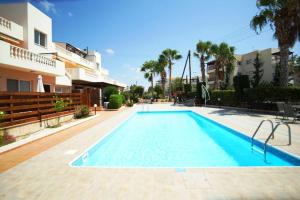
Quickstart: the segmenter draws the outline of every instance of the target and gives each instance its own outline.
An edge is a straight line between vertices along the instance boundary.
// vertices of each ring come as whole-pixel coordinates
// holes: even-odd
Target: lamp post
[[[94,104],[94,110],[96,116],[96,112],[97,104]]]
[[[221,98],[216,99],[218,100],[218,103],[220,109],[221,107]]]

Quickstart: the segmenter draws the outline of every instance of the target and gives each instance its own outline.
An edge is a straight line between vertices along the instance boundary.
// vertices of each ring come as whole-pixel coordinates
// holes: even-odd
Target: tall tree
[[[236,59],[234,54],[235,50],[235,47],[229,47],[229,51],[227,56],[227,60],[225,68],[225,88],[230,87],[232,87],[233,83],[232,82],[234,69],[235,67],[235,63]]]
[[[159,69],[160,65],[159,67],[159,62],[154,60],[149,60],[151,61],[146,61],[141,68],[141,72],[144,72],[144,76],[150,83],[151,81],[151,85],[152,91],[151,89],[152,98],[154,97],[153,94],[154,80],[154,76],[158,73]]]
[[[211,52],[210,49],[212,45],[213,44],[209,41],[203,42],[205,41],[199,41],[196,46],[196,52],[194,52],[194,56],[200,59],[200,68],[201,72],[202,82],[206,82],[206,74],[205,65],[205,61],[209,60],[211,56]]]
[[[161,63],[163,67],[164,66],[168,66],[169,72],[169,101],[171,100],[172,92],[171,81],[172,83],[172,71],[173,61],[181,59],[183,57],[175,50],[169,49],[165,49],[161,54],[159,57],[159,63]]]
[[[257,85],[258,87],[263,76],[264,70],[262,69],[263,63],[260,59],[259,57],[259,53],[257,53],[256,58],[255,58],[253,63],[254,69],[255,70],[251,73],[253,74],[251,82],[253,88],[257,87]]]
[[[159,62],[158,69],[157,67],[157,72],[160,76],[160,78],[162,89],[162,94],[165,95],[165,87],[167,74],[165,69],[166,65],[164,65],[164,63]]]
[[[225,76],[225,67],[228,66],[235,65],[231,63],[235,60],[234,55],[234,47],[231,47],[227,44],[223,42],[220,45],[214,44],[211,46],[211,52],[215,59],[215,81],[214,88],[216,89],[220,89],[220,78]],[[220,70],[220,69],[222,69],[222,74]]]
[[[270,25],[271,29],[275,29],[274,36],[278,41],[278,45],[280,49],[280,66],[279,70],[280,74],[280,78],[279,80],[280,86],[284,86],[284,87],[288,85],[288,75],[289,77],[288,68],[289,48],[293,47],[296,41],[300,41],[300,0],[257,0],[256,4],[260,12],[252,18],[250,25],[257,33],[261,32],[263,28],[268,24]]]

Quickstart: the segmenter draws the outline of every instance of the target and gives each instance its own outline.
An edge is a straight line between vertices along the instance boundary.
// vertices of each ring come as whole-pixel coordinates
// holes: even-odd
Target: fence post
[[[13,122],[13,115],[12,117],[13,113],[13,101],[12,103],[13,99],[13,95],[10,95],[10,115],[11,113],[10,121]]]
[[[37,110],[39,115],[40,123],[40,127],[42,127],[42,115],[40,111],[40,94],[37,94],[37,101],[38,109]]]

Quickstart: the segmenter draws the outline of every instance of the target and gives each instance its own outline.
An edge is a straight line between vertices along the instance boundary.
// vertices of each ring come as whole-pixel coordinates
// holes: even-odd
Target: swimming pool
[[[300,159],[268,145],[267,162],[264,161],[264,155],[258,151],[252,150],[249,137],[202,116],[191,111],[158,111],[156,112],[137,112],[121,125],[82,154],[71,163],[72,166],[125,167],[173,167],[177,168],[198,167],[220,167],[243,166],[300,166]],[[262,147],[262,143],[255,141],[256,146]]]

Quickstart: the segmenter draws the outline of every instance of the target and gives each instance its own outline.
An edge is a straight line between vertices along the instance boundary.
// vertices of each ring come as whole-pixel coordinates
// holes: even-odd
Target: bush
[[[16,138],[14,136],[7,134],[9,133],[4,133],[4,135],[0,135],[0,146],[2,146],[16,141]]]
[[[122,95],[114,94],[112,94],[109,99],[109,101],[108,108],[111,109],[117,109],[121,107],[122,105]]]
[[[79,118],[83,118],[89,116],[90,112],[88,106],[84,105],[80,105],[82,106],[77,106],[75,107],[74,118],[79,119]]]
[[[190,84],[184,84],[184,93],[186,94],[190,92],[191,92],[192,88]]]
[[[233,78],[234,86],[236,93],[236,97],[241,101],[243,101],[245,99],[244,94],[244,89],[249,88],[250,88],[250,83],[249,76],[247,75],[239,75],[241,74],[238,75]]]
[[[210,91],[210,101],[207,103],[215,105],[232,106],[236,106],[238,103],[234,90],[212,90],[214,91]],[[220,99],[220,101],[217,100]]]
[[[245,98],[246,96],[248,102],[250,103],[255,102],[274,102],[278,101],[291,102],[296,102],[300,101],[300,87],[284,87],[286,88],[272,86],[268,85],[270,86],[264,87],[250,88],[245,90]]]
[[[126,99],[124,95],[122,94],[121,93],[122,99],[122,104],[125,104],[126,103]]]
[[[119,94],[119,93],[116,87],[114,86],[109,86],[105,87],[103,91],[103,96],[106,97],[104,98],[108,100],[112,94]]]
[[[1,123],[4,119],[6,114],[4,111],[0,111],[0,121]]]

